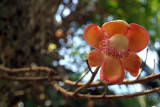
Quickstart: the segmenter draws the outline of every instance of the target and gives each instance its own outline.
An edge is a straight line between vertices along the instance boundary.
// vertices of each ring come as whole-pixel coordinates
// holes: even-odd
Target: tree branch
[[[57,91],[61,93],[63,95],[67,97],[70,97],[79,99],[88,100],[88,99],[91,100],[106,100],[117,99],[132,98],[137,96],[144,95],[151,93],[157,92],[160,91],[160,87],[155,88],[146,90],[144,91],[131,94],[123,95],[124,94],[118,95],[103,95],[105,96],[99,95],[89,95],[89,96],[86,94],[76,94],[76,97],[74,93],[75,92],[70,92],[66,90],[60,86],[54,81],[50,82],[51,86]]]
[[[151,81],[158,79],[160,79],[160,73],[157,74],[153,75],[151,75],[147,76],[140,79],[129,80],[125,80],[121,83],[123,84],[128,85],[130,84],[143,83]],[[62,81],[66,84],[72,86],[76,83],[75,82],[62,78],[58,78],[56,79]],[[98,82],[92,82],[90,85],[90,87],[93,87],[104,86],[104,83],[100,81],[96,81]],[[79,87],[85,85],[85,83],[80,82],[76,85]],[[112,83],[108,83],[108,85],[115,85]]]
[[[144,83],[150,81],[157,80],[155,79],[160,79],[160,73],[152,75],[151,75],[144,77],[140,79],[129,80],[125,80],[121,83],[127,85],[129,84],[142,83]],[[12,76],[0,75],[0,78],[12,80],[24,81],[22,80],[25,79],[25,81],[33,81],[31,80],[35,81],[36,79],[42,81],[46,81],[47,79],[46,75],[44,78],[44,76],[40,77],[30,77],[22,76],[20,77],[16,76]],[[10,73],[16,73],[27,72],[27,69],[29,73],[30,69],[31,68],[25,68],[11,69],[3,67],[0,67],[0,71]],[[68,85],[73,86],[77,83],[72,81],[71,81],[67,79],[57,76],[55,78],[56,81],[61,81]],[[33,69],[32,67],[31,71],[35,72],[42,71],[47,72],[54,71],[52,72],[57,74],[56,71],[53,70],[49,68],[45,67],[38,67]],[[104,86],[104,83],[100,81],[96,82],[92,82],[90,85],[90,87]],[[78,86],[79,87],[84,85],[86,83],[78,82],[76,86]],[[108,83],[108,85],[115,85],[112,83]]]
[[[105,86],[105,85],[102,81],[94,82],[93,81],[100,67],[97,67],[95,71],[93,72],[91,77],[89,81],[87,83],[83,83],[78,81],[79,82],[74,82],[67,79],[61,77],[57,75],[57,72],[50,68],[45,67],[29,68],[25,68],[11,69],[3,67],[0,67],[0,71],[3,72],[5,72],[5,74],[1,74],[0,77],[2,79],[10,80],[25,81],[48,81],[53,88],[57,91],[61,93],[63,95],[67,97],[69,97],[81,99],[101,100],[119,99],[136,97],[137,96],[144,95],[155,92],[159,92],[160,91],[160,87],[155,87],[157,88],[149,89],[141,92],[133,93],[135,94],[119,95],[104,95],[107,93],[105,93],[106,91],[105,90],[103,94],[102,92],[102,95],[96,95],[80,94],[79,92],[84,89],[90,87],[92,87]],[[142,84],[146,82],[152,81],[158,79],[160,79],[160,73],[157,74],[151,75],[150,75],[140,79],[128,80],[124,80],[122,84],[128,85],[129,84],[141,83]],[[41,76],[37,76],[29,77],[20,75],[14,76],[10,76],[9,73],[17,74],[21,73],[30,72],[39,72],[41,71],[45,72],[49,75]],[[70,86],[74,86],[79,87],[73,92],[72,92],[69,90],[65,89],[56,83],[59,81],[61,81]],[[112,83],[107,83],[107,85],[115,85]],[[7,73],[9,74],[6,74]]]
[[[36,76],[32,77],[21,76],[21,77],[16,76],[12,76],[0,75],[0,78],[3,79],[9,80],[22,81],[47,81],[48,80],[48,76],[37,76],[35,77]]]
[[[0,67],[0,71],[6,72],[9,73],[19,73],[23,72],[22,73],[31,71],[29,72],[38,72],[42,71],[47,72],[51,72],[55,74],[56,74],[58,73],[54,70],[50,68],[46,67],[39,67],[33,68],[27,67],[14,69],[10,68],[2,67]]]

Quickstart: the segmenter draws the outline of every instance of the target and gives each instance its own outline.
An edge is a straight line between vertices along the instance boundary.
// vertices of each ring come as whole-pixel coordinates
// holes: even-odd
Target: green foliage
[[[142,107],[139,103],[138,99],[134,98],[135,99],[123,99],[121,100],[123,104],[124,107]]]

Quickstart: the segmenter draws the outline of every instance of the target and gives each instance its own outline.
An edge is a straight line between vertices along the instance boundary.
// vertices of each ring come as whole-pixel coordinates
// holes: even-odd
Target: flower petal
[[[103,23],[102,30],[104,30],[106,33],[107,31],[107,33],[109,37],[109,38],[115,34],[121,34],[126,35],[128,30],[129,25],[128,24],[127,22],[119,20],[115,21],[108,22],[104,24]]]
[[[122,65],[120,61],[121,60],[119,60],[112,58],[108,57],[105,61],[103,65],[102,66],[100,73],[100,78],[102,81],[106,81],[108,82],[121,84],[123,81],[125,73]]]
[[[100,50],[94,49],[96,50],[93,50],[89,53],[88,58],[89,64],[94,67],[97,66],[101,66],[104,62],[106,58],[106,55]]]
[[[100,43],[104,37],[106,35],[104,33],[99,26],[92,24],[91,24],[87,26],[84,31],[83,34],[85,41],[91,46],[95,48],[99,48]]]
[[[128,47],[130,51],[135,52],[140,52],[142,50],[148,45],[149,41],[149,36],[147,31],[146,30],[146,29],[139,25],[133,23],[131,24],[130,25],[130,30],[129,28],[127,36],[129,40],[129,47]]]
[[[122,64],[125,70],[126,69],[132,76],[136,77],[138,75],[140,66],[141,64],[141,59],[138,57],[140,56],[138,56],[134,53],[130,53],[128,57],[124,58],[121,59]]]

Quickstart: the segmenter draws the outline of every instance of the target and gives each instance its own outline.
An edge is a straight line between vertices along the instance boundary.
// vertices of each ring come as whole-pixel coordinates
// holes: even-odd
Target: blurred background
[[[55,69],[59,75],[74,81],[77,81],[83,74],[87,68],[86,59],[88,53],[93,49],[83,40],[83,29],[89,24],[96,24],[101,26],[106,22],[114,20],[124,20],[130,23],[136,23],[146,28],[150,36],[150,41],[147,48],[149,49],[148,56],[145,68],[140,78],[151,74],[155,66],[155,73],[159,73],[160,67],[160,0],[0,0],[0,66],[3,66],[11,68],[46,66]],[[23,82],[0,79],[0,107],[76,107],[74,106],[81,107],[156,107],[160,106],[160,93],[155,93],[143,96],[141,96],[129,99],[124,99],[108,101],[100,101],[82,100],[66,98],[57,92],[50,86],[48,82]],[[143,85],[139,84],[131,85],[117,85],[109,86],[108,94],[128,94],[142,91],[143,90],[160,86],[160,80],[154,80]],[[98,94],[103,93],[104,87],[99,87],[99,89],[93,87],[83,91],[85,93],[89,92],[92,94]],[[146,49],[138,54],[144,62],[146,54]],[[81,81],[85,82],[89,79],[90,73]],[[126,73],[126,79],[134,79]],[[95,81],[99,80],[99,73],[96,77]],[[63,82],[58,83],[65,87]]]

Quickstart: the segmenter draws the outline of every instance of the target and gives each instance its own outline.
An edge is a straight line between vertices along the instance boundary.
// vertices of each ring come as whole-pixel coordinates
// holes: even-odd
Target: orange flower
[[[149,41],[149,36],[147,31],[141,26],[133,23],[129,24],[127,22],[120,20],[115,20],[117,21],[113,21],[105,23],[101,29],[98,25],[91,24],[86,27],[84,31],[84,38],[85,40],[88,44],[96,49],[91,51],[88,56],[89,64],[94,67],[95,66],[101,66],[100,74],[100,78],[102,81],[106,81],[108,82],[121,84],[123,81],[125,74],[124,69],[128,71],[131,75],[135,77],[138,75],[140,66],[141,64],[141,59],[136,54],[136,53],[141,51],[142,50],[148,45]]]

